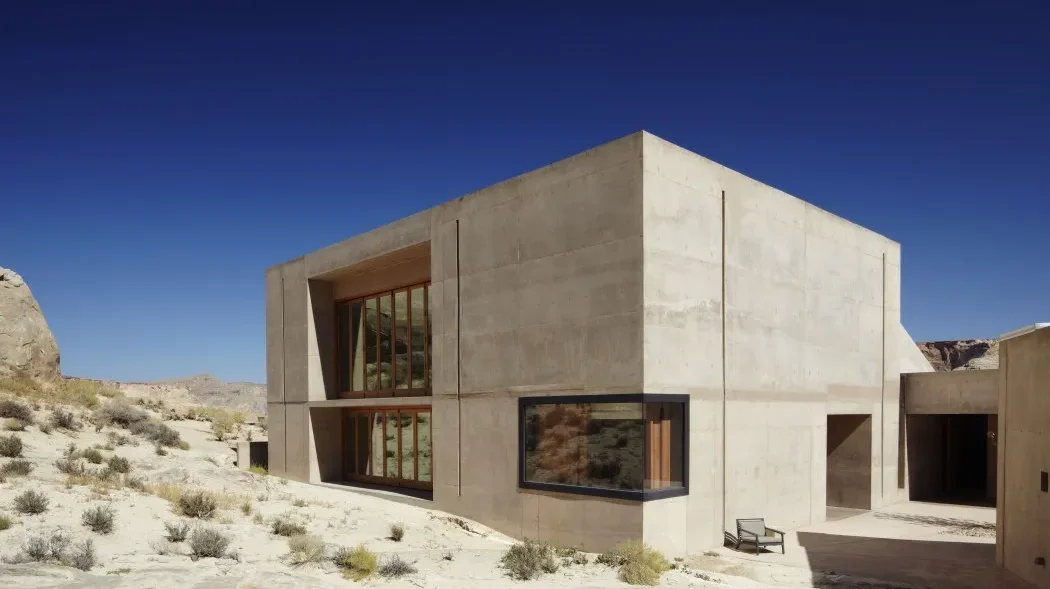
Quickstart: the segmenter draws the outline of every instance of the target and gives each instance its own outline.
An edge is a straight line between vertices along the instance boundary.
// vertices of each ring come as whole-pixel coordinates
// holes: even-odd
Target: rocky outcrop
[[[53,379],[60,376],[60,359],[57,344],[40,308],[24,280],[14,271],[0,267],[0,374],[17,372],[38,379]]]
[[[983,369],[998,369],[998,361],[999,343],[997,339],[975,339],[971,340],[957,340],[922,342],[916,344],[936,371],[968,370]]]

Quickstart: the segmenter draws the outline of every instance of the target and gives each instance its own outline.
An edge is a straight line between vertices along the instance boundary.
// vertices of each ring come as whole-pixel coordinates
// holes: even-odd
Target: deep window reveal
[[[585,395],[519,398],[519,487],[523,488],[629,499],[648,500],[688,494],[688,395],[650,394],[616,395]]]

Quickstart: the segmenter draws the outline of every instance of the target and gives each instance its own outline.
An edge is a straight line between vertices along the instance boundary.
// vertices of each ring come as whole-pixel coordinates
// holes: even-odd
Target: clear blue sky
[[[1050,198],[1050,3],[1038,0],[1002,2],[650,2],[625,4],[585,2],[467,3],[450,10],[431,2],[55,2],[39,0],[0,3],[0,264],[20,272],[31,285],[57,337],[67,375],[145,380],[209,372],[229,380],[265,380],[263,271],[271,265],[643,128],[903,243],[903,321],[916,339],[988,337],[1050,316]]]

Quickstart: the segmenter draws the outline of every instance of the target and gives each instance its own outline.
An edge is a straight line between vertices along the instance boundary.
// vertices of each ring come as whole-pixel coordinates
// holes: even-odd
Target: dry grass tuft
[[[284,514],[274,518],[271,523],[271,530],[273,534],[287,537],[306,534],[307,530],[304,525],[296,521],[288,514]]]
[[[325,543],[321,538],[311,535],[299,535],[288,538],[289,553],[288,558],[289,563],[295,566],[298,566],[310,563],[317,563],[325,561]]]
[[[31,408],[26,404],[13,399],[0,400],[0,417],[17,421],[25,424],[33,423],[33,413]]]
[[[376,555],[362,544],[353,548],[342,547],[337,550],[332,559],[335,565],[341,569],[344,577],[356,581],[360,581],[374,574],[378,565]]]
[[[662,574],[670,569],[671,565],[662,554],[640,541],[633,540],[623,542],[617,545],[610,551],[600,555],[595,562],[619,567],[618,578],[623,582],[634,585],[657,585]]]
[[[25,431],[27,426],[27,422],[17,419],[9,418],[4,421],[4,429],[8,431],[13,431],[18,432]]]
[[[401,523],[390,524],[389,534],[388,538],[393,541],[399,542],[403,539],[405,532],[405,526]]]
[[[184,542],[190,533],[190,527],[188,523],[183,521],[177,521],[175,522],[165,522],[166,534],[166,538],[169,542],[174,543]]]

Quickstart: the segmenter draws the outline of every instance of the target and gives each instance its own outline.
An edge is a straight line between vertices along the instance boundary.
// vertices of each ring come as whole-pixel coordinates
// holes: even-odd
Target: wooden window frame
[[[523,489],[558,492],[570,494],[645,501],[689,495],[689,394],[636,394],[569,395],[561,396],[529,396],[519,397],[518,419],[518,488]],[[669,479],[670,467],[670,446],[655,449],[651,440],[652,428],[660,432],[666,431],[670,443],[670,420],[664,420],[651,425],[647,418],[646,405],[668,403],[682,405],[682,485],[677,487],[630,489],[616,489],[532,481],[526,480],[525,472],[526,430],[526,409],[531,406],[553,404],[599,404],[604,403],[642,403],[642,422],[645,430],[643,455],[644,459],[643,474],[643,488],[651,471],[653,456],[659,461],[667,454],[666,468]]]
[[[364,295],[336,300],[334,304],[335,311],[334,320],[339,321],[339,310],[341,306],[351,306],[356,303],[361,304],[361,325],[365,325],[367,301],[375,300],[377,329],[379,325],[380,298],[389,295],[391,302],[391,319],[392,325],[390,339],[391,388],[372,390],[353,390],[355,370],[354,350],[347,350],[349,375],[348,382],[351,390],[338,392],[338,398],[380,398],[432,396],[430,340],[432,330],[429,303],[429,292],[432,284],[429,280],[377,291]],[[412,291],[422,287],[424,323],[423,340],[424,388],[412,388]],[[406,293],[408,335],[407,376],[409,387],[401,389],[397,388],[396,341],[395,337],[397,308],[395,295],[400,292]],[[340,357],[344,352],[338,337],[339,330],[336,324],[335,335],[335,360],[333,364],[336,373],[334,381],[338,387],[342,379]],[[377,365],[381,359],[381,337],[377,330],[375,348]],[[357,334],[353,333],[353,315],[351,311],[348,340],[352,348]],[[362,386],[367,386],[367,375],[362,367]]]
[[[343,466],[346,478],[350,481],[393,487],[400,487],[424,490],[433,490],[434,474],[436,470],[433,451],[433,410],[431,406],[377,406],[344,408],[341,422],[343,445]],[[362,437],[359,419],[360,414],[366,415],[369,428],[373,426],[374,414],[383,414],[382,476],[374,474],[361,474],[364,470],[358,459],[360,454],[358,447]],[[422,412],[430,418],[431,441],[430,445],[431,457],[430,480],[424,481],[419,480],[419,416]],[[401,422],[402,414],[413,414],[413,479],[402,479],[403,442]],[[392,474],[387,472],[386,440],[390,413],[397,413],[397,469],[397,473]],[[368,444],[367,461],[374,466],[375,449],[370,429],[365,434]],[[354,418],[354,444],[349,444],[349,433],[346,425],[348,417]]]

